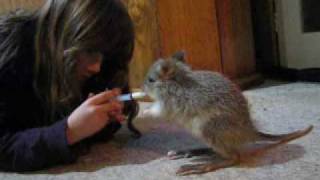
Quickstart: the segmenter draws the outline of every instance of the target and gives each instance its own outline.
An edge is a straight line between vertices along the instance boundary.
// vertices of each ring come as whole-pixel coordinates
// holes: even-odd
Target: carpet
[[[143,135],[140,139],[133,139],[125,126],[117,133],[112,141],[105,143],[94,145],[89,154],[83,156],[74,164],[52,168],[47,170],[25,174],[9,173],[0,173],[0,179],[7,180],[19,179],[28,180],[51,180],[53,179],[70,180],[74,179],[79,180],[110,180],[117,179],[140,180],[195,179],[204,180],[208,179],[227,180],[233,179],[238,180],[264,180],[283,179],[298,180],[302,179],[309,180],[315,180],[320,178],[320,84],[296,83],[289,84],[258,88],[246,91],[244,93],[248,100],[250,107],[252,116],[255,120],[256,126],[262,131],[270,133],[284,133],[305,128],[310,125],[314,125],[313,131],[306,136],[274,149],[258,157],[254,157],[244,164],[234,167],[219,170],[201,175],[181,176],[176,176],[175,171],[182,165],[192,163],[198,163],[204,160],[198,157],[190,159],[170,160],[166,157],[166,153],[170,150],[204,147],[204,145],[184,130],[178,126],[170,124],[160,120],[155,120],[138,118],[135,122],[136,126],[142,131]],[[150,105],[147,103],[141,103],[142,109]]]

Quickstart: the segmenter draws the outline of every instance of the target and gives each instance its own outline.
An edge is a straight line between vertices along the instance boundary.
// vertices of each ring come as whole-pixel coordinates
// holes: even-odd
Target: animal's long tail
[[[313,126],[309,126],[309,127],[303,130],[296,131],[291,133],[283,134],[276,135],[259,132],[258,133],[259,139],[263,141],[270,141],[273,143],[269,144],[263,148],[259,149],[256,149],[251,152],[249,152],[249,154],[254,155],[256,155],[264,152],[268,150],[270,150],[288,142],[304,136],[311,132],[313,128]]]
[[[308,134],[313,128],[313,126],[309,126],[309,127],[303,130],[296,131],[291,133],[283,134],[276,135],[270,134],[259,132],[258,133],[258,134],[261,139],[261,140],[268,141],[278,141],[283,143],[288,142],[295,139],[299,138]]]

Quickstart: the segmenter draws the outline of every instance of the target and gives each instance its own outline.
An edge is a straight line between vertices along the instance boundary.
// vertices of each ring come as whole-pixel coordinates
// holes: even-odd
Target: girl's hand
[[[110,91],[105,91],[100,93],[96,95],[91,94],[86,101],[85,101],[76,109],[72,112],[67,121],[67,138],[70,145],[74,144],[80,141],[85,138],[89,137],[93,135],[105,127],[109,122],[111,118],[115,118],[116,120],[120,121],[124,120],[124,116],[122,113],[123,104],[115,98],[120,94],[120,90],[116,89]]]

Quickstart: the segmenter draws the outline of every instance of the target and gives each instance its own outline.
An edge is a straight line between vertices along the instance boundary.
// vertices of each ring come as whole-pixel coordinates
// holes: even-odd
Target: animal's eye
[[[154,79],[150,77],[149,76],[148,80],[150,83],[154,83],[155,81],[155,79]]]

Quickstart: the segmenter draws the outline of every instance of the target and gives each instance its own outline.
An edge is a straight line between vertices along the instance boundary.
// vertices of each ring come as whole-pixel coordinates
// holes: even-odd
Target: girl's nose
[[[100,72],[102,63],[103,56],[101,55],[96,55],[98,56],[94,56],[94,61],[93,59],[92,64],[89,65],[87,69],[90,73],[95,74]]]
[[[101,62],[103,61],[98,61],[94,63],[90,65],[89,65],[87,69],[88,71],[89,72],[93,74],[99,73],[101,69]]]

